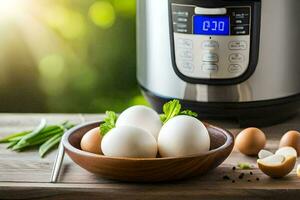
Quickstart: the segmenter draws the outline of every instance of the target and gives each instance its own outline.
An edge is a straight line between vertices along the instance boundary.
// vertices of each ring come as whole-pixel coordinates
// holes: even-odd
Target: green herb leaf
[[[239,166],[237,167],[243,170],[251,169],[251,164],[247,163],[240,163],[236,166]]]
[[[181,105],[179,101],[177,100],[173,100],[169,102],[165,104],[164,103],[163,109],[163,113],[160,117],[163,123],[165,123],[172,118],[176,116],[180,113],[181,107]]]
[[[193,117],[198,117],[198,114],[190,110],[185,110],[181,112],[180,115],[185,115]]]
[[[106,114],[106,118],[104,119],[104,123],[100,125],[100,134],[103,136],[107,134],[111,129],[115,128],[115,125],[117,120],[117,116],[115,112],[111,111],[107,111]]]
[[[163,114],[160,115],[161,122],[162,121],[164,124],[168,121],[174,117],[178,115],[186,115],[194,117],[197,117],[198,115],[198,114],[190,110],[187,110],[181,111],[182,106],[181,105],[179,101],[180,100],[173,100],[169,102],[165,104],[164,103],[163,110]]]

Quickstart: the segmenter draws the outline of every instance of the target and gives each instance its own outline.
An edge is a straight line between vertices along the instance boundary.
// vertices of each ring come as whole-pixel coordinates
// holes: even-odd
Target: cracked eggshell
[[[123,126],[121,127],[117,127],[109,131],[103,138],[101,144],[102,151],[105,156],[116,157],[139,158],[155,158],[157,154],[157,143],[154,137],[148,132],[143,129],[137,127]]]
[[[197,119],[193,117],[187,116],[181,115],[183,116],[177,116],[169,120],[162,128],[159,134],[158,141],[159,152],[162,157],[175,157],[186,156],[196,154],[205,153],[209,151],[210,145],[210,137],[208,131],[203,123]]]
[[[262,159],[259,159],[259,162],[264,163],[264,165],[273,166],[279,165],[283,163],[285,159],[285,157],[281,155],[273,155]]]
[[[265,174],[273,178],[281,178],[287,175],[293,170],[296,163],[296,158],[295,156],[291,156],[285,157],[281,155],[275,155],[262,159],[258,159],[258,161],[257,161],[259,169]],[[283,162],[279,162],[282,160],[283,157],[284,159]]]
[[[283,147],[279,149],[278,149],[275,154],[277,155],[281,155],[286,157],[290,156],[291,157],[295,156],[293,157],[297,157],[297,152],[294,148],[290,147]]]
[[[126,126],[130,126],[137,127],[143,129],[147,131],[153,135],[156,140],[157,138],[160,130],[162,126],[162,121],[161,123],[160,117],[157,112],[150,108],[145,106],[134,106],[127,109],[123,112],[122,112],[118,118],[116,123],[116,127]]]
[[[264,150],[262,150],[258,153],[258,157],[259,159],[263,159],[268,157],[274,155],[272,152],[268,151],[263,149]]]

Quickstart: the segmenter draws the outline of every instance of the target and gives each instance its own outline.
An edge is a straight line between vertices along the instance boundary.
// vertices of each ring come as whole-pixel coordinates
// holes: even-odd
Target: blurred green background
[[[129,106],[135,104],[147,104],[141,95],[136,80],[135,5],[135,0],[0,0],[0,112],[18,112],[87,113],[99,113],[108,109],[119,112]]]

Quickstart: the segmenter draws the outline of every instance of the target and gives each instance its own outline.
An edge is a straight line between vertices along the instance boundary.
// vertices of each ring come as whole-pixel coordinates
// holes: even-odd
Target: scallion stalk
[[[26,131],[12,134],[0,140],[0,143],[8,143],[8,149],[11,149],[18,152],[26,150],[27,148],[39,146],[39,153],[41,157],[44,157],[48,151],[52,149],[55,145],[59,143],[65,131],[66,131],[70,129],[75,126],[67,121],[65,122],[60,125],[51,125],[47,126],[46,124],[46,120],[42,119],[40,123],[37,128],[36,128],[32,131]]]
[[[37,135],[45,128],[46,124],[46,120],[44,119],[42,119],[38,127],[32,131],[32,132],[27,135],[25,135],[16,145],[17,147],[16,148],[17,150],[18,146],[20,146],[28,142],[26,141],[29,140],[31,138],[35,137]],[[15,148],[14,146],[13,150]]]
[[[0,143],[6,143],[11,142],[9,141],[15,138],[22,137],[32,132],[33,131],[24,131],[22,132],[16,133],[9,135],[5,137],[0,140]]]
[[[60,141],[62,137],[62,134],[58,134],[54,136],[43,144],[44,145],[41,145],[39,149],[39,153],[40,157],[44,157],[45,154],[52,148],[56,145],[59,144]]]

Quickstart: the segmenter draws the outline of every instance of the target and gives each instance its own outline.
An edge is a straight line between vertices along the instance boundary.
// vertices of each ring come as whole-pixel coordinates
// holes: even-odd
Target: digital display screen
[[[229,16],[209,16],[198,15],[194,16],[194,34],[205,35],[230,35],[230,20]]]

